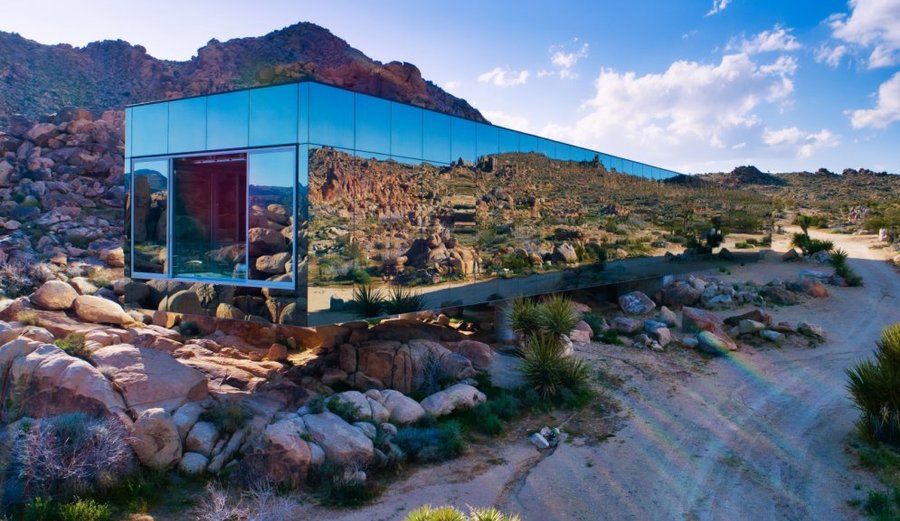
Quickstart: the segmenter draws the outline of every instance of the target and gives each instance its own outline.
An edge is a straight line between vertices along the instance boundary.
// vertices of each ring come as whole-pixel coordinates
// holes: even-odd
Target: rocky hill
[[[702,178],[724,186],[735,187],[739,187],[748,185],[781,186],[787,184],[784,180],[773,175],[761,172],[756,166],[739,166],[730,172],[726,173],[705,174]]]
[[[418,68],[410,63],[394,62],[383,64],[368,57],[325,29],[314,24],[302,22],[262,36],[235,39],[224,42],[211,40],[188,61],[178,62],[161,60],[149,55],[144,47],[119,40],[95,42],[79,49],[66,44],[44,45],[24,38],[17,34],[0,32],[0,129],[10,115],[19,113],[32,120],[67,106],[83,107],[98,115],[104,111],[151,100],[187,96],[306,79],[312,79],[485,122],[481,114],[464,100],[454,97],[423,78]]]

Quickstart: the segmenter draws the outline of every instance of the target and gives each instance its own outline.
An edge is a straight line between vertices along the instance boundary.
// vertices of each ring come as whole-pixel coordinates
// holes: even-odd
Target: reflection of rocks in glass
[[[135,176],[134,197],[134,239],[135,245],[133,269],[138,272],[157,273],[164,273],[166,268],[166,249],[167,221],[166,217],[167,191],[163,190],[152,191],[151,182],[159,182],[151,179],[151,175],[142,173]]]

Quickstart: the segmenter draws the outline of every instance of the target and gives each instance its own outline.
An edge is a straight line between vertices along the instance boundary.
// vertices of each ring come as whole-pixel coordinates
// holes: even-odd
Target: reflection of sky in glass
[[[355,145],[356,149],[382,153],[390,153],[391,125],[391,102],[368,96],[356,94],[355,123],[356,139]]]
[[[474,122],[457,118],[451,118],[451,157],[453,162],[460,158],[470,162],[476,161],[476,125]]]
[[[439,114],[429,111],[423,111],[423,141],[424,159],[431,161],[435,161],[447,163],[451,162],[451,142],[450,138],[451,124],[451,118],[445,115]]]
[[[202,150],[206,147],[207,123],[207,97],[201,97],[174,101],[169,104],[169,115],[168,148],[170,153],[188,152]]]
[[[411,158],[417,158],[422,156],[422,146],[423,140],[422,131],[423,109],[408,106],[397,103],[391,103],[391,151],[392,155],[405,156]]]
[[[163,103],[133,107],[132,117],[134,121],[132,131],[132,151],[134,155],[146,155],[163,154],[167,152],[168,115],[168,104]]]
[[[295,153],[293,149],[285,150],[251,152],[249,162],[249,177],[251,186],[293,187]]]
[[[297,142],[297,118],[298,96],[296,83],[261,89],[250,90],[250,146],[261,146],[293,143]]]
[[[249,96],[249,91],[240,91],[232,93],[209,96],[207,106],[207,148],[211,150],[246,147],[248,142]]]

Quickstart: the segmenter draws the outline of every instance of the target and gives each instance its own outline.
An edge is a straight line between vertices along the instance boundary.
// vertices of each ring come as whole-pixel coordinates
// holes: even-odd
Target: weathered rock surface
[[[651,312],[656,308],[656,304],[645,294],[639,291],[634,291],[621,296],[620,296],[618,301],[621,309],[627,313],[635,315],[643,315]]]
[[[366,465],[374,458],[374,447],[370,439],[335,414],[328,412],[323,412],[318,414],[310,414],[302,417],[307,430],[315,442],[321,446],[325,452],[327,459],[341,465],[351,465],[355,464]]]
[[[398,425],[405,425],[414,423],[420,420],[426,413],[423,407],[418,402],[398,391],[392,390],[385,390],[381,392],[384,400],[383,405],[389,412],[391,422]]]
[[[704,336],[709,343],[705,344],[713,348],[718,348],[712,344],[714,339],[723,344],[730,350],[736,350],[737,346],[724,329],[723,324],[717,316],[707,311],[695,308],[687,307],[683,307],[683,315],[682,326],[686,333],[700,333],[704,331],[712,333],[712,336]],[[703,344],[704,340],[698,336],[698,340]]]
[[[436,417],[444,416],[458,410],[467,410],[473,408],[477,405],[486,401],[486,396],[475,388],[470,385],[460,383],[426,397],[421,403],[422,408],[429,414]]]
[[[51,280],[42,285],[30,298],[34,304],[44,309],[53,310],[65,310],[71,308],[78,295],[74,288],[64,282],[55,280]]]
[[[131,324],[133,320],[123,309],[120,305],[104,298],[90,295],[80,295],[74,301],[74,308],[78,317],[85,321],[97,323],[105,323],[121,325]]]
[[[135,422],[131,432],[133,450],[142,464],[156,470],[167,470],[173,467],[179,460],[182,454],[182,441],[172,417],[163,408],[150,408],[140,414]]]

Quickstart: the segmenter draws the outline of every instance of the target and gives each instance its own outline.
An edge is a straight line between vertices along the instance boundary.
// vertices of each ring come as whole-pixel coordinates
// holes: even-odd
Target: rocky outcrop
[[[426,397],[421,403],[422,408],[429,414],[435,417],[443,416],[459,410],[468,410],[486,401],[486,396],[475,388],[470,385],[464,384],[456,384],[448,388]]]
[[[358,430],[333,413],[327,412],[316,414],[310,414],[303,416],[303,421],[309,434],[315,442],[323,448],[327,459],[343,466],[356,465],[367,465],[374,457],[374,446],[371,440]]]
[[[137,418],[131,432],[131,445],[141,463],[155,470],[168,470],[177,464],[182,455],[182,441],[175,423],[171,415],[162,408],[152,408],[144,411]]]
[[[428,378],[459,380],[475,376],[476,372],[470,360],[461,354],[454,353],[439,343],[428,340],[414,339],[406,343],[395,341],[370,341],[359,345],[345,344],[340,347],[340,369],[349,374],[348,380],[354,382],[364,390],[372,387],[394,389],[406,393],[413,392],[423,386]]]

